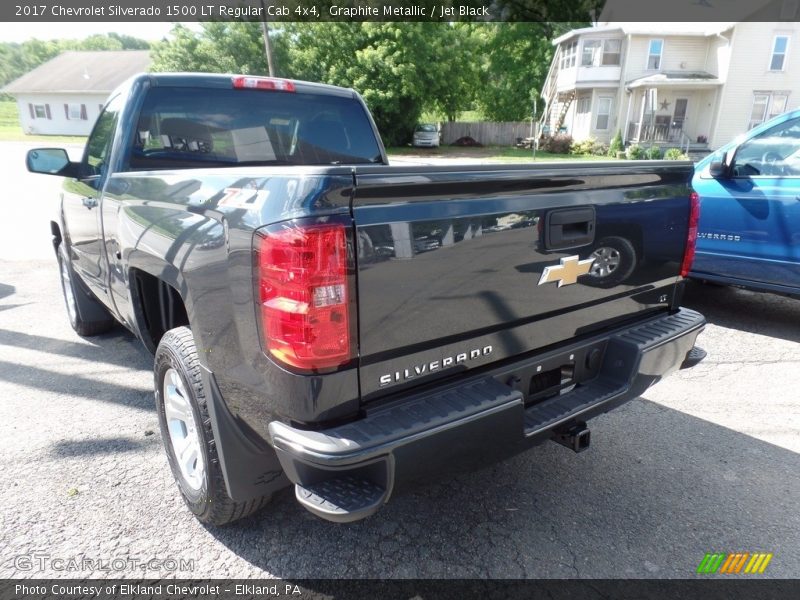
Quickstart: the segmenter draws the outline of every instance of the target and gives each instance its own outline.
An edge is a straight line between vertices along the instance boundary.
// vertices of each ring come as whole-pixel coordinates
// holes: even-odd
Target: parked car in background
[[[779,293],[800,294],[800,108],[779,116],[757,127],[698,163],[693,180],[693,187],[700,197],[701,206],[696,253],[690,276],[701,280]]]
[[[433,124],[418,124],[414,131],[412,139],[412,145],[416,147],[439,147],[440,143],[440,138],[437,126]]]

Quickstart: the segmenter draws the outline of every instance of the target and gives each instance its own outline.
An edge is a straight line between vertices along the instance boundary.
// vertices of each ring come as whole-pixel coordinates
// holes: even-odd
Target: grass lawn
[[[532,150],[506,146],[468,147],[441,146],[437,148],[416,148],[408,146],[386,148],[390,158],[394,156],[435,157],[466,158],[477,158],[495,161],[510,162],[529,162],[533,160]],[[552,154],[541,151],[536,151],[536,162],[541,161],[566,160],[577,161],[617,160],[604,156],[579,155],[563,154]]]
[[[20,141],[41,142],[56,143],[60,142],[77,143],[85,144],[86,138],[81,136],[61,136],[39,135],[26,135],[20,126],[16,102],[5,100],[0,102],[0,141]]]

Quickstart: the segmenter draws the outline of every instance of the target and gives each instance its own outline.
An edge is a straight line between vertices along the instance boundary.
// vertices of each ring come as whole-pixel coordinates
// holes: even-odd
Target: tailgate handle
[[[572,209],[560,209],[549,212],[546,217],[545,240],[545,247],[550,250],[574,248],[593,244],[595,236],[595,211],[593,207],[585,207]]]

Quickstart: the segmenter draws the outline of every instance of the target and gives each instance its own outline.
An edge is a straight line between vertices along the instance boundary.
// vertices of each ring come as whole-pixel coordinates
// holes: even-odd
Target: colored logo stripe
[[[727,554],[721,553],[706,553],[696,571],[699,574],[713,574],[718,572],[721,574],[737,574],[741,573],[750,574],[760,574],[765,572],[767,566],[773,557],[773,553],[731,553]]]
[[[726,555],[719,553],[711,554],[707,552],[697,569],[697,573],[716,573],[726,556]]]

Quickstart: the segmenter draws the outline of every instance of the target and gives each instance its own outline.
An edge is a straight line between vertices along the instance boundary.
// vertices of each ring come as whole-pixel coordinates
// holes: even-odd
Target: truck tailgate
[[[512,166],[416,167],[357,167],[353,208],[358,246],[359,373],[362,396],[367,401],[407,388],[593,333],[626,320],[672,307],[688,230],[690,162],[651,162],[641,163],[572,163]]]

